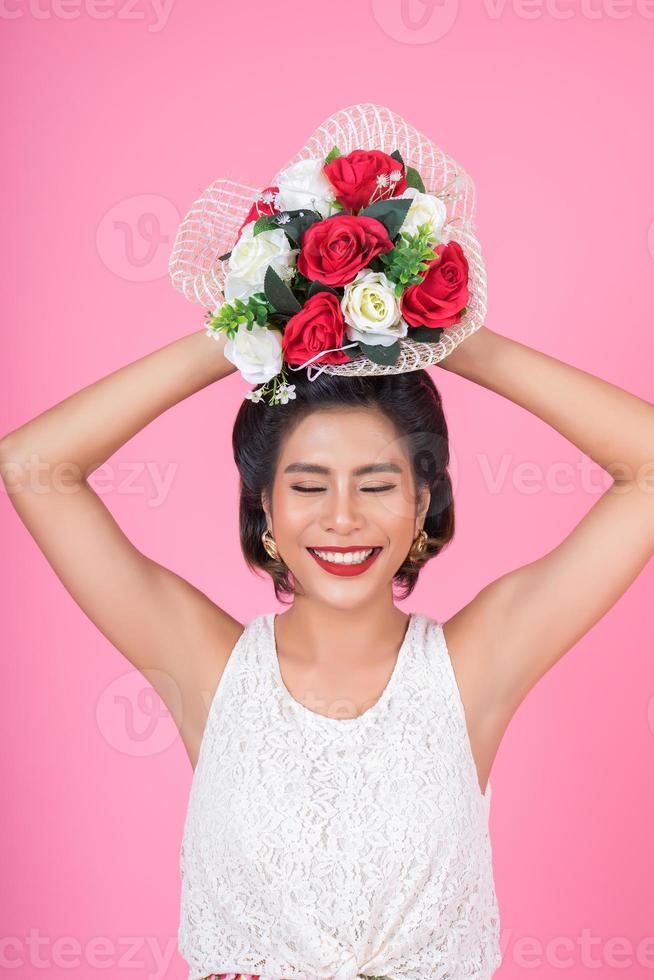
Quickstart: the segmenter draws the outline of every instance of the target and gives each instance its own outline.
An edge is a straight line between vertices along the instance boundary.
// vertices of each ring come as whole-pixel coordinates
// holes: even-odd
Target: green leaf
[[[310,286],[311,280],[304,276],[296,267],[295,271],[295,275],[293,279],[293,291],[297,297],[298,291],[306,292]]]
[[[364,216],[377,219],[385,226],[391,240],[397,236],[412,202],[410,198],[390,198],[392,199],[378,201],[359,212],[359,216]]]
[[[411,235],[404,231],[399,235],[393,249],[379,257],[385,269],[386,274],[391,281],[398,284],[396,295],[400,295],[400,287],[407,286],[421,281],[428,264],[434,257],[433,247],[429,239],[430,231],[426,224],[420,226],[418,231],[415,235]]]
[[[340,150],[337,146],[334,146],[328,154],[325,159],[324,163],[325,165],[329,163],[334,159],[341,156],[342,154]]]
[[[424,326],[419,326],[417,327],[409,328],[407,335],[408,338],[415,341],[424,342],[431,342],[436,343],[438,342],[443,331],[443,328],[431,328]]]
[[[297,209],[280,213],[287,216],[291,219],[284,223],[276,222],[275,227],[281,228],[285,233],[293,245],[300,246],[302,237],[306,230],[315,222],[322,220],[321,215],[317,212],[305,209]]]
[[[233,339],[240,325],[245,324],[247,329],[251,329],[255,320],[264,326],[269,312],[272,308],[261,291],[249,296],[246,302],[239,298],[235,298],[232,302],[224,302],[214,315],[209,311],[207,316],[208,324],[213,330],[222,330],[228,335],[229,339]]]
[[[367,356],[370,360],[376,363],[385,365],[394,364],[400,352],[400,345],[398,340],[389,346],[375,345],[368,345],[359,341],[362,353]]]
[[[287,314],[277,312],[269,313],[267,322],[273,326],[274,328],[283,330],[291,316]]]
[[[307,292],[307,297],[309,298],[320,292],[328,291],[336,295],[340,298],[342,298],[340,293],[334,288],[317,280],[312,280]]]
[[[264,278],[264,290],[266,298],[272,306],[277,312],[291,316],[298,312],[301,308],[301,305],[287,284],[283,282],[272,266],[268,266]]]
[[[399,151],[395,150],[389,155],[393,158],[398,161],[401,165],[404,170],[404,162],[402,157]]]
[[[381,256],[376,256],[375,258],[368,262],[367,267],[371,269],[376,272],[385,272],[385,264],[381,260]]]
[[[269,216],[261,216],[256,221],[253,228],[253,237],[264,231],[277,230],[278,225],[272,222]]]
[[[359,343],[355,346],[351,347],[348,346],[344,352],[350,360],[360,355],[362,353]]]
[[[231,255],[231,251],[230,251],[226,253],[220,256],[219,256],[218,260],[221,261],[226,261]]]
[[[414,167],[408,167],[406,171],[406,178],[408,186],[416,189],[420,192],[425,193],[425,186],[419,173]]]

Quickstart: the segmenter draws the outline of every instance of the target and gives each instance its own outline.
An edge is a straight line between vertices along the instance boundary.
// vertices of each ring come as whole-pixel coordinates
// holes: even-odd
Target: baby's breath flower
[[[289,384],[285,382],[278,386],[278,387],[273,400],[276,403],[283,404],[287,404],[289,400],[296,398],[295,388],[295,384]]]
[[[250,400],[254,403],[257,403],[263,400],[263,395],[261,389],[254,389],[245,393],[244,397]]]
[[[266,382],[261,385],[257,388],[246,393],[243,397],[256,404],[262,401],[271,406],[289,403],[288,401],[296,398],[295,390],[296,386],[287,382],[285,371],[285,366],[282,362],[281,370]]]

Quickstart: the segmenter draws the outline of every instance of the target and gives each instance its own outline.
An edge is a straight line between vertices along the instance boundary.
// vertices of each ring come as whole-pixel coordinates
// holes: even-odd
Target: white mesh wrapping
[[[363,102],[337,111],[318,127],[295,156],[282,165],[267,186],[276,185],[279,174],[290,165],[307,158],[325,158],[335,144],[344,155],[356,149],[376,149],[389,153],[398,150],[405,164],[417,169],[424,183],[426,192],[440,197],[446,205],[450,238],[461,245],[469,264],[469,300],[466,313],[456,325],[444,329],[438,343],[415,342],[408,338],[399,339],[400,353],[394,365],[379,365],[362,354],[343,364],[312,363],[327,373],[353,376],[363,374],[392,374],[419,369],[440,361],[483,324],[487,307],[487,279],[480,244],[476,236],[474,221],[476,198],[474,183],[466,171],[426,136],[389,108]],[[219,258],[233,247],[239,228],[263,187],[230,179],[217,179],[197,199],[179,227],[170,257],[169,271],[172,282],[188,299],[214,311],[224,303],[223,286],[228,264]]]

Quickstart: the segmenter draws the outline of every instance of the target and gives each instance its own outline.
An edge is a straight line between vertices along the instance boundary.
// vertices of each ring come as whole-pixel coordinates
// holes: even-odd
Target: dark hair
[[[454,534],[454,509],[452,487],[448,471],[449,457],[448,432],[440,394],[428,372],[419,369],[397,374],[353,376],[334,375],[323,372],[310,382],[305,371],[295,372],[290,380],[295,386],[296,397],[287,403],[270,406],[263,400],[255,403],[245,397],[236,418],[232,436],[233,454],[240,476],[240,503],[239,510],[241,546],[247,565],[254,571],[261,569],[272,576],[277,601],[283,601],[282,594],[295,595],[292,574],[283,561],[271,558],[263,547],[261,537],[267,526],[261,498],[264,491],[270,501],[282,443],[302,420],[314,411],[338,408],[357,408],[378,409],[392,422],[410,459],[417,493],[425,485],[430,488],[431,500],[424,524],[428,539],[426,549],[416,563],[406,559],[392,578],[402,593],[398,598],[405,599],[413,591],[421,568],[450,542]]]

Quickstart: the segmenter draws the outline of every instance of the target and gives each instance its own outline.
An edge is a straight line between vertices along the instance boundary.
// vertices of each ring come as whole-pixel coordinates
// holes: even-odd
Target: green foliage
[[[310,282],[307,294],[308,299],[319,292],[331,292],[341,298],[341,293],[336,289],[329,285],[323,283],[319,280],[314,280]]]
[[[410,198],[390,198],[384,200],[380,200],[361,210],[359,216],[375,218],[384,225],[391,240],[396,237],[405,219],[412,202]]]
[[[281,279],[272,266],[268,266],[264,278],[264,292],[266,298],[274,310],[280,313],[291,316],[300,311],[301,305],[288,285]]]
[[[307,209],[296,209],[276,213],[272,215],[263,215],[256,220],[253,229],[253,236],[265,231],[282,229],[292,245],[300,247],[302,236],[309,226],[315,222],[321,220],[321,216],[318,212]]]
[[[395,341],[392,345],[384,346],[380,344],[370,345],[365,344],[359,341],[359,345],[362,353],[368,357],[373,362],[385,365],[394,364],[401,350],[399,341]]]
[[[223,304],[215,315],[208,311],[206,319],[207,326],[216,331],[224,331],[232,340],[238,329],[240,324],[246,323],[249,329],[252,325],[265,326],[268,321],[269,315],[273,308],[268,302],[264,294],[260,292],[252,295],[245,301],[238,299]]]
[[[306,230],[315,222],[321,220],[321,216],[318,212],[307,209],[297,209],[283,212],[279,215],[275,216],[276,226],[282,228],[292,245],[300,248],[302,237]],[[278,220],[282,216],[290,218],[283,223]]]
[[[264,215],[256,219],[253,229],[253,237],[264,231],[277,230],[278,225],[272,221],[270,216]]]
[[[420,342],[437,343],[440,339],[443,329],[444,328],[432,328],[424,326],[413,327],[408,329],[408,338],[414,341]]]
[[[392,250],[378,257],[383,264],[386,277],[396,284],[395,293],[399,297],[407,287],[420,282],[426,269],[435,256],[430,226],[426,223],[419,226],[418,231],[413,235],[403,232]]]
[[[293,281],[293,289],[296,293],[298,291],[307,292],[310,287],[312,281],[303,275],[296,267],[295,270],[295,275]]]
[[[335,145],[325,158],[324,164],[326,165],[336,158],[342,155],[340,149]]]
[[[406,178],[408,186],[417,189],[420,193],[425,193],[425,186],[419,173],[414,167],[408,167],[406,171]]]
[[[375,272],[386,272],[385,267],[381,261],[380,256],[376,256],[376,257],[368,262],[367,268],[368,268]]]

